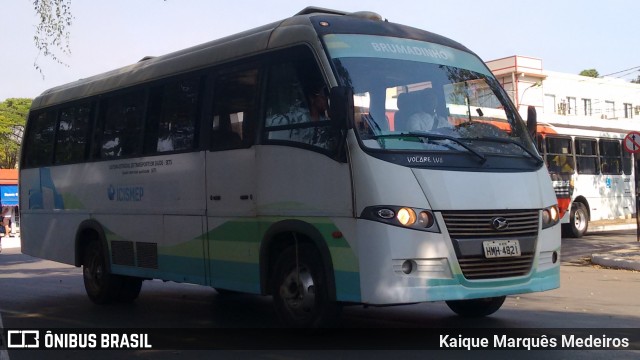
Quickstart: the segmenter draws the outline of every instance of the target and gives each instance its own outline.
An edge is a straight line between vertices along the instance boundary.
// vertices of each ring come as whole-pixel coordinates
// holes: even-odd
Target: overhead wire
[[[640,66],[636,66],[631,68],[619,71],[604,75],[598,76],[601,77],[605,77],[614,75],[619,74],[625,72],[634,71],[632,70],[640,69]]]

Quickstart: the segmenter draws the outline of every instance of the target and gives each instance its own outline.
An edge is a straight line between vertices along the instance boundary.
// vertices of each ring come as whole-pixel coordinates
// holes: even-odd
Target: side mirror
[[[351,128],[353,121],[354,111],[353,96],[353,92],[352,88],[344,86],[336,86],[331,89],[329,97],[329,116],[334,127],[340,130]]]
[[[536,108],[533,106],[528,106],[527,111],[527,128],[532,138],[535,138],[535,136],[537,132],[537,115]]]

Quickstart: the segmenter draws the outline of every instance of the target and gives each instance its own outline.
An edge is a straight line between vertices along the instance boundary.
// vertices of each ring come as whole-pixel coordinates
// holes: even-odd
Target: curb
[[[592,254],[591,259],[593,264],[599,265],[607,267],[631,270],[640,271],[640,255],[637,255],[637,252],[629,253],[617,253],[613,252],[609,254]]]
[[[590,223],[587,233],[601,232],[608,231],[630,230],[634,230],[638,227],[637,226],[635,222],[632,224],[628,224],[606,225],[591,225]]]

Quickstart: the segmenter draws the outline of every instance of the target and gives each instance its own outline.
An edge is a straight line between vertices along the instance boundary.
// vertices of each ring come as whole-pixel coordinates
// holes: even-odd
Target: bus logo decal
[[[116,189],[115,191],[115,189],[111,184],[108,189],[108,197],[111,201],[115,200]]]
[[[141,186],[121,186],[115,187],[112,185],[110,185],[107,191],[108,198],[112,201],[133,202],[138,202],[142,200],[144,193],[144,188]]]
[[[502,217],[496,217],[492,219],[492,227],[496,230],[501,231],[506,230],[509,226],[509,224],[506,218]]]

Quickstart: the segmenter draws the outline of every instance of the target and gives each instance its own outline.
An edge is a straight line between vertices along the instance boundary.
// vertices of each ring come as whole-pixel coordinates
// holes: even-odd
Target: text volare
[[[444,161],[443,157],[423,156],[408,156],[407,158],[407,162],[410,163],[423,163],[440,164],[444,163]]]

